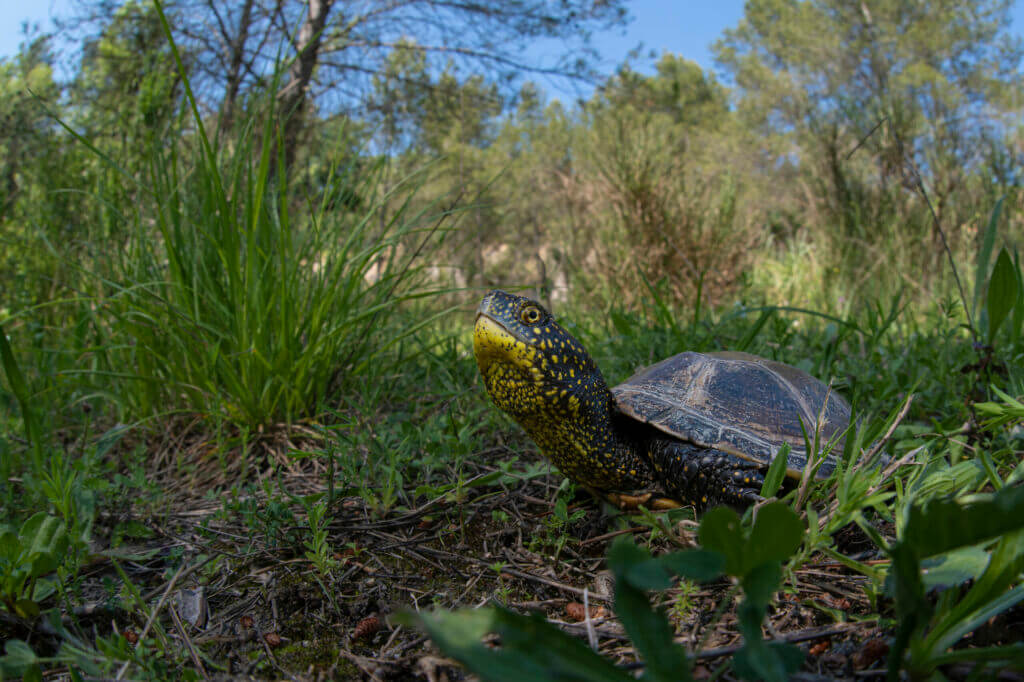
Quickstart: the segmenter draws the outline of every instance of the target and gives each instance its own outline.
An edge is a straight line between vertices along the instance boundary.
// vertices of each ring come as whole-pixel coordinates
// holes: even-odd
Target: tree
[[[692,301],[702,279],[706,282],[705,296],[721,297],[738,281],[752,238],[746,218],[738,213],[740,181],[745,166],[732,166],[731,142],[744,136],[732,120],[725,88],[694,63],[668,53],[662,57],[653,76],[645,76],[625,67],[585,106],[582,122],[586,129],[577,141],[577,190],[590,195],[592,232],[600,236],[590,259],[600,258],[602,271],[615,274],[617,281],[628,281],[640,274],[652,281],[662,280],[680,301]],[[643,290],[641,282],[627,289]]]
[[[117,9],[98,35],[85,41],[80,69],[72,85],[72,98],[80,104],[74,120],[92,141],[118,156],[119,161],[132,167],[132,162],[141,159],[152,141],[163,137],[178,112],[183,92],[182,79],[167,43],[159,17],[151,4],[135,0],[129,0]],[[191,63],[186,52],[186,63]]]
[[[942,222],[957,226],[974,208],[957,209],[952,201],[974,170],[987,163],[988,139],[1004,130],[998,116],[1005,111],[1020,114],[1022,41],[1008,36],[1010,0],[860,0],[749,0],[740,25],[727,31],[715,47],[717,60],[733,77],[740,93],[739,110],[746,120],[774,142],[778,163],[797,162],[821,203],[827,218],[841,227],[844,234],[866,237],[890,224],[890,216],[905,214],[916,201],[914,171],[920,172]]]
[[[285,128],[286,154],[298,143],[304,117],[314,103],[321,112],[361,114],[376,75],[384,73],[395,54],[412,49],[426,61],[419,83],[429,85],[426,77],[448,68],[461,76],[465,71],[509,86],[512,93],[523,73],[592,80],[597,77],[592,67],[594,52],[589,48],[590,32],[626,22],[625,0],[564,0],[554,3],[543,0],[481,0],[469,3],[434,0],[370,0],[360,3],[341,3],[331,0],[170,0],[165,3],[177,39],[195,56],[197,89],[219,104],[222,127],[235,118],[239,96],[272,85],[276,64],[284,64],[277,95],[283,112],[291,116]],[[524,56],[527,44],[538,39],[560,39],[566,44],[562,55],[552,62],[539,62]]]
[[[82,192],[68,192],[67,187],[79,187],[88,164],[84,152],[57,124],[54,116],[66,116],[68,111],[62,98],[60,85],[54,79],[54,55],[46,37],[27,42],[13,59],[0,60],[0,300],[12,309],[31,303],[52,299],[58,290],[77,275],[66,262],[80,263],[82,240],[89,228],[83,205],[89,201]],[[52,311],[40,310],[37,319],[46,318]]]

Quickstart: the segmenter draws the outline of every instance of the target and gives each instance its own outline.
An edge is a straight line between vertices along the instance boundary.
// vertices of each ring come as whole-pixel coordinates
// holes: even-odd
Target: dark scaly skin
[[[621,507],[642,504],[655,508],[678,506],[681,501],[700,510],[722,503],[740,507],[756,499],[762,478],[757,465],[736,456],[679,441],[616,413],[613,397],[599,369],[580,343],[560,326],[539,303],[501,291],[492,291],[480,302],[474,333],[474,351],[484,383],[495,404],[515,419],[539,447],[542,453],[568,477],[593,489]]]

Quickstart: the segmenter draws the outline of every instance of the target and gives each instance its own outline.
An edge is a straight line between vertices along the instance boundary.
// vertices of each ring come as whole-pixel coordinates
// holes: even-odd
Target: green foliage
[[[989,418],[983,423],[986,427],[994,429],[1011,423],[1024,421],[1024,404],[996,387],[992,387],[993,392],[1002,402],[988,402],[978,403],[974,406],[980,414]]]
[[[557,561],[565,545],[570,539],[570,535],[573,525],[585,517],[586,513],[583,509],[576,509],[570,513],[568,509],[568,500],[574,496],[576,486],[567,480],[561,489],[553,507],[551,515],[545,518],[543,534],[535,536],[530,543],[531,550],[537,551],[543,548],[551,548],[552,561]]]
[[[139,417],[176,408],[259,428],[315,415],[334,393],[352,388],[395,342],[429,323],[434,317],[401,327],[392,325],[400,302],[423,295],[416,285],[422,267],[418,260],[434,235],[440,217],[410,212],[407,200],[385,215],[377,204],[358,213],[334,209],[340,193],[374,196],[383,164],[367,165],[354,158],[328,176],[317,198],[310,198],[308,220],[296,224],[274,110],[269,105],[260,139],[254,143],[255,130],[247,130],[232,151],[212,147],[198,118],[198,149],[190,156],[154,145],[146,180],[152,190],[131,218],[131,237],[124,252],[114,254],[97,286],[103,293],[97,304],[110,324],[113,344],[103,359],[110,376],[122,379],[119,399]],[[416,189],[401,184],[391,193],[408,195]],[[182,73],[190,101],[195,110],[186,74]]]
[[[324,585],[333,569],[332,505],[343,495],[358,495],[377,516],[437,499],[456,508],[471,496],[548,472],[526,440],[481,392],[468,343],[469,301],[477,285],[531,284],[592,350],[612,383],[679,350],[744,350],[791,363],[828,380],[855,404],[862,422],[847,435],[841,468],[805,496],[782,490],[784,456],[768,471],[761,493],[795,505],[807,524],[776,503],[743,518],[725,509],[708,513],[700,527],[701,549],[655,557],[629,544],[612,547],[617,611],[651,679],[679,679],[693,665],[649,595],[679,577],[699,584],[728,576],[742,600],[735,614],[744,646],[728,665],[741,678],[786,679],[800,662],[796,649],[760,636],[770,601],[790,568],[820,552],[862,576],[878,615],[897,624],[890,670],[926,678],[948,663],[1020,664],[1020,647],[972,648],[966,635],[1021,602],[1020,442],[1023,310],[1020,126],[1004,117],[1020,101],[1019,42],[1006,39],[1004,0],[922,3],[756,0],[717,48],[734,88],[678,56],[664,55],[649,76],[623,67],[581,104],[553,102],[528,82],[514,96],[491,78],[432,62],[430,46],[403,40],[378,66],[365,111],[339,111],[320,99],[296,119],[305,134],[289,138],[273,105],[281,81],[248,73],[230,103],[196,100],[192,79],[218,78],[216,61],[164,40],[171,27],[148,2],[123,2],[89,35],[70,83],[59,82],[48,40],[35,40],[0,66],[0,360],[0,455],[2,596],[5,610],[31,621],[57,586],[72,601],[98,508],[122,499],[146,511],[164,506],[163,480],[146,478],[154,439],[206,439],[225,467],[252,456],[255,436],[282,423],[312,428],[300,454],[328,461],[325,496],[290,498],[274,480],[231,486],[222,512],[273,547],[307,558]],[[536,617],[488,609],[421,617],[437,642],[476,670],[506,679],[632,679],[586,647]],[[194,675],[169,654],[158,618],[149,642],[137,648],[116,632],[82,642],[66,631],[57,658],[42,659],[21,641],[7,641],[0,675],[33,677],[57,662],[110,678],[125,661],[149,679]],[[570,507],[567,485],[531,545],[559,556],[585,512]],[[890,553],[891,567],[862,562],[842,553],[830,536],[852,522]],[[887,473],[859,456],[892,429],[882,460],[912,455],[916,465]],[[676,538],[673,516],[646,516],[653,543]],[[947,245],[971,290],[958,302],[944,258]],[[112,546],[149,532],[134,519],[109,529]],[[467,460],[500,451],[489,474],[470,476]],[[153,427],[145,438],[121,439],[143,422]],[[500,634],[501,650],[478,641],[486,631]],[[896,528],[892,544],[875,527]],[[980,419],[985,433],[962,431]]]
[[[54,581],[45,577],[57,570],[65,559],[64,553],[68,546],[68,538],[64,522],[44,512],[38,512],[22,524],[17,531],[6,525],[0,525],[0,603],[11,613],[25,619],[35,619],[40,613],[39,604],[57,590]]]
[[[911,508],[902,536],[888,551],[892,562],[885,590],[894,599],[897,628],[889,659],[889,679],[896,680],[902,668],[915,677],[926,677],[942,665],[963,661],[1004,666],[1008,663],[1024,664],[1024,645],[1018,644],[1002,647],[949,650],[962,638],[986,622],[1024,599],[1024,587],[1016,584],[1024,567],[1024,487],[1004,487],[993,494],[983,495],[968,503],[939,499]],[[988,558],[980,574],[963,576],[976,579],[967,589],[955,585],[943,591],[935,607],[928,599],[921,572],[921,560],[943,554],[958,560],[954,551],[997,540],[987,551]]]
[[[9,342],[2,326],[0,326],[0,364],[3,368],[11,389],[18,401],[21,411],[28,442],[33,454],[33,465],[37,472],[43,468],[42,456],[43,446],[38,417],[33,409],[25,380],[11,349]]]
[[[849,3],[838,0],[759,0],[747,4],[742,20],[715,44],[716,59],[737,82],[739,116],[761,133],[760,146],[776,164],[772,189],[787,181],[811,188],[805,201],[793,196],[774,203],[783,215],[802,215],[811,223],[815,247],[806,258],[825,267],[825,280],[857,271],[875,292],[943,278],[949,283],[950,272],[940,266],[945,243],[966,262],[975,250],[972,239],[980,214],[1004,191],[1014,192],[1015,178],[999,170],[1004,164],[1006,138],[983,124],[996,111],[1012,112],[1024,86],[1018,71],[1024,44],[1008,35],[1010,0],[935,0],[910,9],[902,2]],[[923,186],[940,213],[937,227],[921,192]],[[997,182],[985,182],[970,169],[988,167]]]
[[[4,644],[4,655],[0,657],[0,679],[19,678],[27,682],[37,682],[42,680],[42,671],[39,658],[28,644],[21,640],[11,639]]]

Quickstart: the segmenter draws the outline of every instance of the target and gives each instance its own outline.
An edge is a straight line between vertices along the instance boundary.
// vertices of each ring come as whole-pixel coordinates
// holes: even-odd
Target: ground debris
[[[672,543],[626,517],[613,515],[585,493],[569,507],[585,512],[567,525],[555,526],[552,515],[560,478],[541,474],[504,488],[475,488],[476,495],[452,505],[444,496],[415,498],[415,503],[389,512],[375,509],[360,497],[341,497],[330,507],[324,550],[318,555],[310,549],[304,509],[298,503],[282,510],[281,500],[249,499],[230,504],[191,500],[160,514],[140,514],[132,519],[152,529],[152,540],[133,549],[142,558],[123,567],[150,607],[169,594],[160,622],[173,616],[181,625],[164,627],[169,642],[192,654],[178,661],[181,667],[217,666],[219,679],[274,679],[463,680],[468,676],[457,664],[441,656],[422,632],[391,623],[390,615],[399,611],[473,608],[496,602],[521,613],[538,612],[567,632],[593,644],[609,661],[636,666],[637,654],[614,614],[614,584],[604,562],[609,545],[627,533],[659,553],[677,549]],[[834,620],[869,612],[860,579],[837,564],[822,561],[804,565],[770,612],[766,633],[803,646],[808,654],[806,670],[841,678],[872,665],[865,652],[864,638],[873,625]],[[673,588],[659,596],[682,645],[698,659],[697,675],[712,674],[741,645],[732,602],[716,620],[710,617],[731,593],[727,580],[681,590]],[[90,567],[82,591],[87,603],[104,604],[68,620],[79,632],[116,626],[150,647],[138,634],[146,623],[145,611],[103,598],[104,585],[119,579],[112,563],[100,561]],[[282,485],[294,496],[324,493],[314,479],[282,478]],[[479,464],[481,476],[495,470]]]

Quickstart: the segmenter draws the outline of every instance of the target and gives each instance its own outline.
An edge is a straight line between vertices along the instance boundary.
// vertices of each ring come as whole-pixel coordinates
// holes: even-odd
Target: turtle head
[[[577,340],[555,321],[552,315],[539,302],[495,289],[487,294],[478,307],[474,333],[474,353],[487,389],[497,406],[519,421],[536,415],[554,419],[551,412],[562,413],[595,396],[607,401],[611,397],[602,375],[591,357]]]
[[[474,331],[474,352],[485,386],[495,404],[518,422],[548,458],[565,474],[584,484],[600,489],[622,489],[642,483],[647,478],[630,445],[625,443],[613,423],[612,411],[613,397],[598,367],[579,341],[557,323],[549,312],[536,301],[497,290],[488,293],[478,307]]]

